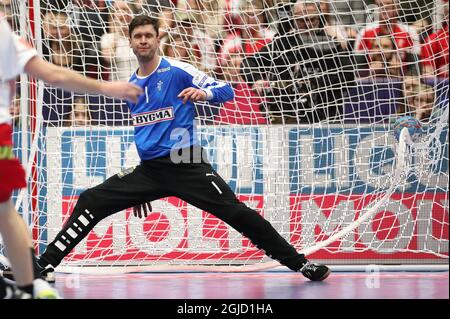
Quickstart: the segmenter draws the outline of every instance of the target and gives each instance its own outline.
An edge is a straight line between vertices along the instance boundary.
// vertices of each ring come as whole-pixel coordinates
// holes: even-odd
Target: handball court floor
[[[324,282],[311,282],[298,273],[288,272],[217,273],[136,273],[107,275],[101,274],[97,275],[56,273],[56,287],[64,299],[242,299],[449,299],[449,271],[421,272],[408,272],[394,271],[390,272],[369,273],[361,272],[333,272]]]

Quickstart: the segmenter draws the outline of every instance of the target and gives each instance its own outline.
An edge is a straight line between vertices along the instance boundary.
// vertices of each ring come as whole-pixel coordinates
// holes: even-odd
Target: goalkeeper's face
[[[137,26],[133,31],[130,37],[130,46],[137,58],[140,63],[144,63],[149,62],[154,59],[157,54],[159,48],[160,42],[157,33],[155,29],[152,25],[144,25],[140,26]]]

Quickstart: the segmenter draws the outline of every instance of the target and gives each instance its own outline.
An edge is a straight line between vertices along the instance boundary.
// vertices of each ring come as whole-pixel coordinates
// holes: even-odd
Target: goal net
[[[3,3],[13,28],[32,43],[45,59],[103,81],[127,80],[137,68],[137,62],[128,44],[128,22],[136,15],[145,13],[160,20],[160,55],[190,63],[211,76],[232,83],[236,99],[221,105],[196,104],[199,138],[213,166],[243,202],[269,220],[282,236],[311,259],[331,264],[448,264],[449,192],[448,121],[448,1],[379,0],[375,1],[339,0],[334,1],[220,0],[127,1],[11,0]],[[14,108],[14,139],[16,153],[27,169],[28,188],[15,194],[16,206],[30,226],[37,251],[41,254],[63,226],[81,193],[126,168],[139,164],[129,112],[124,102],[99,96],[74,94],[50,87],[26,76],[20,76]],[[61,266],[89,270],[103,266],[102,271],[147,269],[254,270],[277,265],[247,239],[215,217],[175,197],[152,201],[152,212],[145,218],[135,218],[131,209],[117,213],[99,223],[83,241],[65,258]],[[411,142],[405,130],[397,141],[393,131],[393,122],[405,114],[419,119],[422,126],[419,139]]]

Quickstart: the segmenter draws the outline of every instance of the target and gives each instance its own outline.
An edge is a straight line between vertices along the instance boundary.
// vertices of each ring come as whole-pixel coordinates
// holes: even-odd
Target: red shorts
[[[11,195],[14,190],[26,187],[26,174],[19,160],[12,155],[12,127],[8,124],[0,124],[0,203],[7,201],[11,196]]]

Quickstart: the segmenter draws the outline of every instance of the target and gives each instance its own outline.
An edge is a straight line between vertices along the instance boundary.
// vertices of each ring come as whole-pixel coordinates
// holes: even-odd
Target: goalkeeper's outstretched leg
[[[88,234],[101,220],[115,213],[142,203],[160,198],[169,196],[166,190],[163,189],[155,178],[155,172],[148,172],[140,165],[134,168],[127,169],[115,175],[98,185],[81,193],[70,217],[61,230],[49,245],[39,259],[39,264],[43,269],[45,277],[53,279],[52,273],[54,267],[58,266],[67,254],[69,254]]]
[[[303,254],[299,254],[292,245],[287,242],[275,229],[272,225],[254,210],[239,201],[228,185],[218,174],[206,160],[206,156],[201,156],[202,162],[197,164],[186,163],[174,164],[168,158],[164,164],[167,170],[171,172],[172,177],[166,181],[167,187],[176,192],[176,196],[193,205],[216,216],[228,224],[240,233],[249,238],[254,245],[265,252],[265,254],[293,271],[300,272],[306,277],[314,281],[321,281],[328,277],[330,270],[324,265],[310,263]],[[150,171],[157,168],[150,161],[146,164]],[[194,152],[202,152],[202,150],[194,148]]]

